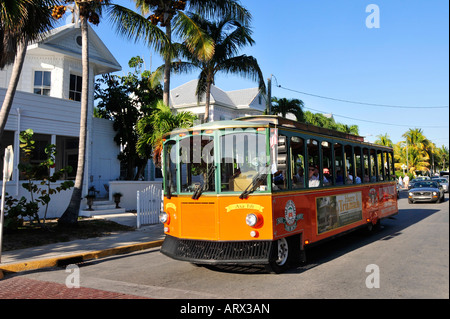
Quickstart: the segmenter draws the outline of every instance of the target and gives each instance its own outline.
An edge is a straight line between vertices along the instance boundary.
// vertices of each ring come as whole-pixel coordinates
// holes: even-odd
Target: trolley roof
[[[259,115],[255,116],[247,116],[238,118],[231,120],[210,122],[198,125],[185,129],[178,129],[164,135],[166,138],[171,134],[177,134],[182,132],[203,130],[242,127],[270,127],[292,129],[300,130],[306,132],[310,132],[327,136],[345,139],[371,145],[372,143],[364,142],[364,137],[316,126],[304,123],[274,115]],[[383,147],[385,146],[377,145],[377,147]]]

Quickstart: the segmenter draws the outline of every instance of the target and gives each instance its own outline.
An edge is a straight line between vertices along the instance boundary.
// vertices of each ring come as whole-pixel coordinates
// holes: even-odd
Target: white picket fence
[[[159,215],[163,208],[163,196],[162,189],[154,185],[151,185],[143,190],[137,192],[137,229],[144,225],[148,225],[155,224],[159,223]]]

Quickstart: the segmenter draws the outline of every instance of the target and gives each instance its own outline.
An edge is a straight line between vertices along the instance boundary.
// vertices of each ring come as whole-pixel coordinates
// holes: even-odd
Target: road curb
[[[94,251],[62,256],[21,262],[2,265],[0,265],[0,281],[4,276],[4,274],[9,272],[14,273],[39,269],[79,263],[90,260],[103,258],[115,255],[124,254],[161,246],[164,240],[157,240],[157,241],[121,246],[102,250]]]

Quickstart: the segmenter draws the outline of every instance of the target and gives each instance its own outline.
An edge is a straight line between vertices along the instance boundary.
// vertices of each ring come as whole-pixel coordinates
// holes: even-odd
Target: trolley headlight
[[[165,212],[164,211],[159,214],[159,219],[161,223],[167,223],[169,220],[169,215]]]
[[[257,215],[252,213],[246,216],[246,224],[251,227],[253,227],[259,223],[259,219]]]

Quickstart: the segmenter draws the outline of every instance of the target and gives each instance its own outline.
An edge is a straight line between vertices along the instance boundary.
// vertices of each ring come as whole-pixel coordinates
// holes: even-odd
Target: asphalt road
[[[151,298],[199,298],[206,299],[223,298],[278,299],[303,298],[307,299],[352,298],[376,299],[381,298],[449,298],[449,204],[448,193],[444,203],[436,204],[408,204],[404,191],[399,202],[400,213],[393,219],[384,220],[379,231],[369,235],[363,232],[355,232],[311,249],[307,253],[308,263],[280,275],[268,274],[261,267],[198,267],[185,262],[175,261],[161,254],[157,248],[131,254],[116,256],[83,264],[78,270],[80,286],[87,289],[94,289],[127,295]],[[24,279],[63,284],[74,282],[70,277],[74,272],[58,268],[47,270],[42,270],[19,275]]]

